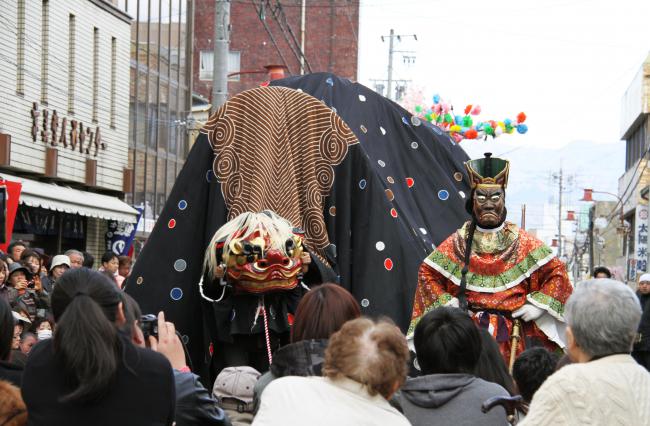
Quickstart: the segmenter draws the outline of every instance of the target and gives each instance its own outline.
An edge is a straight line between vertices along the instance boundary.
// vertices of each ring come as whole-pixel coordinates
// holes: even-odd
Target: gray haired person
[[[84,256],[82,252],[78,250],[72,249],[68,249],[64,254],[68,256],[70,260],[70,265],[71,269],[74,269],[82,267],[84,262]]]
[[[645,424],[650,418],[650,374],[630,356],[641,314],[641,308],[637,297],[628,286],[618,281],[603,278],[580,283],[566,303],[564,315],[567,323],[567,350],[574,363],[564,367],[548,378],[534,396],[527,417],[519,425],[569,425],[581,423],[593,425],[632,424]]]

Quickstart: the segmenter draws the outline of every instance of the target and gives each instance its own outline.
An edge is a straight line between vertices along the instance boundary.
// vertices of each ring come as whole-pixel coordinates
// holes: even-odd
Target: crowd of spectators
[[[304,296],[296,309],[290,343],[275,352],[268,372],[260,372],[248,366],[226,367],[212,383],[205,383],[190,370],[180,335],[161,311],[156,318],[157,335],[146,334],[139,305],[121,289],[133,263],[130,258],[107,253],[101,257],[96,271],[91,255],[75,249],[49,257],[43,251],[15,241],[0,262],[0,425],[32,424],[219,425],[499,425],[517,422],[521,425],[620,424],[650,424],[650,374],[647,370],[650,311],[650,274],[640,276],[637,295],[627,285],[605,277],[578,284],[565,306],[567,346],[565,354],[551,353],[543,347],[529,347],[516,358],[511,376],[493,338],[459,307],[438,307],[428,312],[416,326],[411,351],[403,332],[389,320],[363,317],[357,300],[338,284],[327,283],[315,286]],[[482,407],[486,401],[495,397],[504,403],[485,412]]]

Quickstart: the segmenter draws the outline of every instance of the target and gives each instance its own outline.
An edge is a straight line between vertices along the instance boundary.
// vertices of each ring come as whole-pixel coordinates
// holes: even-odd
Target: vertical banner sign
[[[641,273],[647,271],[648,255],[648,206],[642,205],[637,205],[636,210],[634,243],[634,258],[636,261],[636,271]]]
[[[106,249],[114,253],[119,256],[127,255],[134,239],[137,229],[138,224],[142,218],[143,209],[140,207],[135,207],[138,212],[136,223],[130,223],[114,221],[108,221],[108,230],[105,235]]]
[[[0,185],[4,185],[6,188],[5,210],[6,214],[5,218],[5,228],[4,241],[0,243],[0,250],[6,253],[7,248],[11,240],[13,229],[18,207],[22,185],[20,182],[12,182],[0,179]]]

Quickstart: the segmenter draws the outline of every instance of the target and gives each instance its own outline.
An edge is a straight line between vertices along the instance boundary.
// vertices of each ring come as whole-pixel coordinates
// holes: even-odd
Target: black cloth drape
[[[435,246],[441,242],[467,219],[464,196],[470,193],[463,163],[468,158],[463,150],[441,131],[412,117],[407,111],[363,86],[327,73],[277,80],[272,84],[298,89],[320,100],[337,112],[359,139],[359,144],[350,145],[347,155],[334,169],[334,181],[331,192],[325,199],[323,213],[330,242],[336,247],[336,268],[341,286],[350,290],[361,305],[364,315],[391,317],[404,331],[408,327],[419,265]],[[200,298],[198,287],[205,248],[214,232],[226,222],[228,211],[212,170],[214,155],[206,136],[202,134],[194,144],[157,223],[136,263],[126,289],[140,304],[144,313],[153,313],[164,310],[188,343],[196,372],[206,373],[202,369],[209,361],[212,350],[218,351],[213,334],[214,312],[209,302]],[[300,142],[288,140],[287,146]]]

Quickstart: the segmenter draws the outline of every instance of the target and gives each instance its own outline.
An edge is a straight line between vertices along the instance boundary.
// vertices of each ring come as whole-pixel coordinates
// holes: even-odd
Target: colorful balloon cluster
[[[524,123],[526,119],[525,113],[521,112],[513,119],[507,118],[501,121],[490,120],[480,121],[476,118],[481,112],[481,107],[478,105],[467,105],[464,110],[464,115],[455,115],[454,110],[452,105],[441,100],[440,95],[433,95],[433,104],[430,108],[426,108],[420,105],[415,105],[415,115],[420,118],[426,120],[448,132],[451,137],[458,143],[465,139],[486,139],[488,136],[497,137],[505,133],[510,134],[517,132],[524,135],[528,130],[528,126]]]

